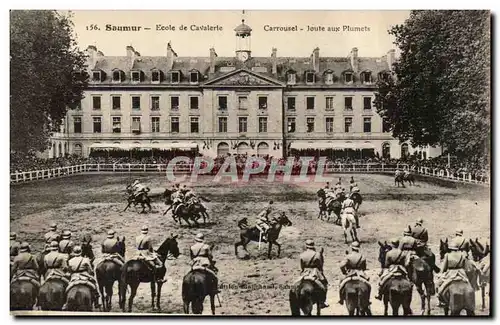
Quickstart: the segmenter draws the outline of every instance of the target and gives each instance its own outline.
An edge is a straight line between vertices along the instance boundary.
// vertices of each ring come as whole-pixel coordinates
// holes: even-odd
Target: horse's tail
[[[294,289],[293,287],[289,292],[289,300],[291,315],[294,316],[300,316],[300,307],[299,302],[297,298],[297,294]]]

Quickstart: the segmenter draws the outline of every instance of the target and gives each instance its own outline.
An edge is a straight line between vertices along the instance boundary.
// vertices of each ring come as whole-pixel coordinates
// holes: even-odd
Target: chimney
[[[171,70],[173,66],[174,61],[174,57],[177,57],[177,54],[173,49],[170,42],[168,42],[167,47],[167,70]]]
[[[350,55],[351,66],[354,72],[358,72],[358,50],[355,46],[354,48],[352,48]]]
[[[94,69],[97,62],[98,52],[96,46],[92,45],[89,45],[86,50],[88,56],[87,60],[89,69]]]
[[[128,64],[129,69],[132,69],[136,55],[136,52],[132,46],[127,46],[126,49]]]
[[[388,66],[390,70],[393,70],[392,64],[393,65],[395,61],[395,49],[392,49],[388,51],[387,56],[387,60]]]
[[[272,48],[271,60],[272,62],[272,74],[277,74],[277,48]]]
[[[215,65],[216,61],[217,53],[216,53],[214,48],[210,48],[210,68],[209,73],[211,74],[215,73]]]
[[[319,49],[317,46],[313,51],[312,57],[313,69],[317,72],[319,72]]]

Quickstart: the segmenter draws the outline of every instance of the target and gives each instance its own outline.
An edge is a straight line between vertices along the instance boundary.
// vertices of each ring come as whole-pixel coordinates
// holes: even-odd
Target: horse
[[[139,213],[146,213],[145,211],[146,205],[148,208],[148,212],[151,212],[152,209],[151,204],[151,198],[150,198],[147,193],[151,190],[147,186],[145,189],[146,192],[142,192],[137,195],[137,196],[132,194],[127,197],[128,204],[123,211],[124,213],[130,206],[133,202],[134,206],[135,206],[140,203],[142,207],[142,211]]]
[[[415,284],[417,291],[421,298],[421,315],[424,315],[427,311],[427,315],[430,315],[430,304],[431,296],[435,294],[435,290],[433,276],[433,271],[429,264],[421,258],[416,256],[417,257],[412,258],[407,267],[408,275],[409,278],[412,283]]]
[[[262,239],[262,242],[268,242],[268,258],[271,259],[271,253],[273,245],[275,245],[278,247],[278,251],[277,256],[280,256],[281,249],[281,245],[276,241],[279,237],[280,232],[283,226],[292,226],[292,222],[288,218],[284,212],[280,212],[282,213],[277,217],[272,218],[272,222],[267,234],[267,240]],[[238,223],[238,227],[241,229],[240,234],[240,240],[234,244],[235,250],[235,255],[238,257],[237,248],[242,245],[246,253],[249,254],[246,248],[247,244],[252,241],[259,242],[260,236],[260,231],[254,226],[249,228],[247,218],[242,218]]]
[[[318,197],[322,200],[319,203],[319,207],[320,211],[318,217],[319,219],[323,220],[323,217],[327,216],[327,221],[329,221],[332,211],[336,217],[335,224],[339,224],[340,219],[340,215],[342,204],[344,197],[343,195],[339,196],[337,199],[329,200],[328,204],[326,204],[326,193],[322,187],[317,193]]]
[[[461,311],[465,309],[467,316],[475,316],[475,294],[474,290],[469,283],[462,280],[457,281],[453,280],[447,287],[442,294],[444,300],[448,302],[443,308],[446,317],[449,313],[452,316],[459,316]]]
[[[479,264],[481,272],[479,276],[479,285],[481,289],[481,297],[482,299],[481,310],[485,310],[485,293],[486,287],[490,282],[490,247],[488,243],[483,246],[479,241],[477,237],[475,240],[476,241],[470,240],[471,253],[474,261]]]
[[[344,285],[345,299],[346,307],[350,316],[356,315],[357,316],[371,316],[370,303],[370,293],[371,289],[368,284],[360,280],[350,280]]]
[[[357,236],[356,223],[355,211],[353,214],[345,214],[347,213],[342,214],[341,219],[341,224],[344,234],[345,244],[348,244],[347,235],[349,233],[353,242],[356,241],[360,242]]]
[[[216,294],[213,284],[215,279],[213,274],[207,271],[199,269],[191,270],[184,276],[182,286],[182,296],[184,313],[189,315],[189,309],[190,303],[193,314],[202,314],[203,310],[203,304],[206,296],[210,296],[210,302],[212,315],[215,315],[215,303],[214,298]]]
[[[156,253],[164,265],[160,269],[156,270],[144,261],[143,260],[135,259],[128,260],[122,267],[121,280],[119,283],[121,294],[120,300],[122,305],[121,307],[124,313],[125,312],[126,304],[126,292],[127,286],[130,286],[131,291],[128,306],[128,311],[132,312],[133,300],[136,295],[137,289],[140,283],[150,283],[151,289],[151,304],[153,311],[155,308],[155,297],[156,299],[156,306],[159,310],[161,309],[160,305],[161,289],[164,282],[156,280],[163,278],[167,270],[165,264],[168,256],[170,255],[176,258],[180,255],[177,239],[177,235],[171,234],[160,246],[156,251]]]
[[[403,173],[397,173],[399,174],[395,174],[394,182],[395,186],[399,187],[400,183],[404,189],[405,187],[404,183],[405,179]]]
[[[312,310],[314,305],[316,305],[316,312],[317,316],[321,316],[321,310],[320,305],[322,301],[322,297],[324,297],[326,293],[311,279],[302,279],[298,285],[292,287],[289,292],[289,300],[291,312],[291,316],[300,316],[300,310],[304,315],[311,316],[312,314]],[[323,254],[324,250],[321,247],[320,254],[322,261],[323,259]]]
[[[397,316],[399,311],[399,307],[403,307],[403,316],[412,315],[411,305],[412,295],[412,283],[404,276],[400,275],[398,276],[392,276],[385,285],[386,290],[382,293],[384,305],[384,315],[388,316],[388,306],[390,302],[392,310],[394,316]],[[387,252],[393,248],[385,242],[383,244],[379,241],[379,260],[382,269],[385,268],[385,261]]]
[[[32,310],[36,302],[39,290],[39,287],[32,283],[28,278],[20,277],[19,279],[15,279],[10,285],[10,310]],[[37,270],[37,275],[39,275]]]
[[[105,259],[100,263],[96,266],[95,271],[96,280],[98,285],[99,291],[101,295],[103,304],[103,311],[110,311],[113,292],[113,286],[116,281],[120,282],[121,276],[121,266],[113,261],[112,259]],[[119,255],[124,258],[126,249],[125,246],[125,237],[117,236],[117,242],[116,247]],[[121,296],[123,296],[119,290],[118,294],[119,300],[119,305],[122,306]],[[122,289],[122,286],[118,285],[118,290]]]
[[[415,185],[415,176],[413,174],[409,173],[406,175],[403,174],[403,178],[405,182],[406,180],[410,186]]]

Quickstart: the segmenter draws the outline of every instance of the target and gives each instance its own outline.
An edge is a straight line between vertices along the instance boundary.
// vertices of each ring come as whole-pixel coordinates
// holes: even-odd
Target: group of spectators
[[[472,180],[483,181],[489,177],[489,169],[485,166],[481,166],[460,162],[453,158],[448,166],[448,158],[445,156],[423,160],[418,159],[413,156],[405,159],[401,159],[374,157],[364,159],[348,158],[336,158],[320,157],[326,160],[326,168],[332,167],[373,164],[384,164],[393,166],[398,164],[410,166],[410,170],[417,170],[422,167],[427,167],[429,171],[437,170],[441,170],[445,171],[445,176],[452,175],[455,177],[460,177],[465,173],[466,175],[471,174]],[[162,164],[166,165],[176,155],[162,156],[161,157],[148,155],[129,157],[124,156],[120,157],[93,156],[85,158],[76,156],[69,156],[47,159],[39,158],[34,155],[27,155],[11,154],[10,167],[10,173],[49,169],[86,164]],[[227,158],[231,157],[235,159],[238,173],[243,174],[248,158],[256,155],[238,154],[233,155],[228,154],[215,157],[215,158],[203,157],[208,160],[212,160],[214,164],[211,174],[217,174]],[[300,159],[301,157],[295,156],[291,173],[295,175],[301,172],[304,161]],[[316,157],[308,163],[307,172],[314,175],[318,167],[319,158]],[[274,157],[268,155],[260,157],[265,160],[265,165],[262,174],[267,174]],[[188,165],[194,162],[195,157],[200,155],[191,153],[188,157],[192,162],[182,162],[181,165]],[[278,158],[278,164],[284,166],[287,162],[287,158]],[[252,168],[258,168],[258,162],[253,162]],[[186,152],[179,152],[177,156],[186,156]],[[206,163],[202,163],[202,168],[206,167]]]

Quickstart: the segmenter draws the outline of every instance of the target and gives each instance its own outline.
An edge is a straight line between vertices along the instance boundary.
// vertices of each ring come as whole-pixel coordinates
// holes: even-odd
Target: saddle
[[[109,261],[110,261],[120,266],[121,268],[125,262],[123,258],[123,257],[116,253],[111,254],[107,253],[102,256],[102,258],[96,263],[95,268],[96,268],[101,264],[104,262]]]
[[[371,287],[371,285],[369,281],[369,276],[368,278],[364,272],[365,271],[356,270],[352,270],[342,279],[340,285],[339,284],[340,291],[342,291],[346,283],[357,280],[365,283],[369,286]]]
[[[151,271],[155,272],[156,268],[156,266],[154,262],[155,258],[153,255],[147,255],[143,253],[139,252],[128,261],[133,260],[134,260],[143,262]]]
[[[455,269],[453,270],[449,270],[445,273],[443,275],[441,279],[443,281],[442,283],[437,290],[439,294],[443,294],[447,289],[451,283],[457,281],[461,281],[471,285],[466,273],[465,274],[465,270],[461,269]]]
[[[77,285],[85,285],[91,288],[93,291],[97,291],[97,287],[93,280],[94,279],[90,276],[82,274],[73,274],[66,289],[66,293],[67,292],[73,287]]]
[[[326,291],[326,287],[324,283],[321,280],[321,276],[318,269],[306,269],[300,277],[294,283],[294,287],[298,287],[302,281],[304,281],[308,280],[313,282],[320,287],[321,290]]]
[[[45,276],[44,283],[48,281],[48,280],[55,279],[63,281],[67,286],[69,283],[69,279],[66,273],[64,272],[60,269],[50,269],[46,272]]]
[[[15,274],[13,276],[10,283],[12,284],[19,281],[27,281],[31,282],[34,286],[38,288],[40,287],[40,283],[38,274],[33,270],[28,270],[20,270]]]

